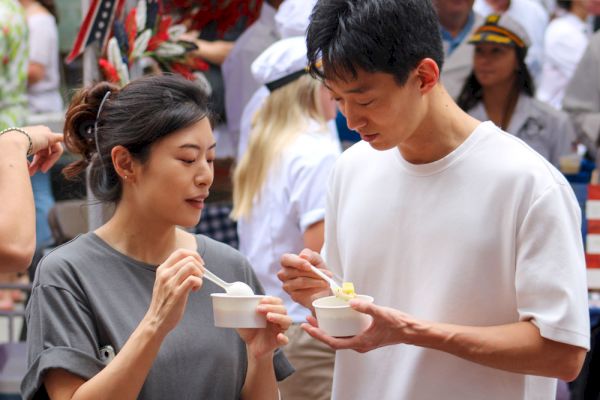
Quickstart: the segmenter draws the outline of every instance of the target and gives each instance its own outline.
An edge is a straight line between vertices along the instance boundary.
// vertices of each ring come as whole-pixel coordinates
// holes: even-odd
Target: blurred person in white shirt
[[[308,74],[305,37],[298,36],[277,41],[258,57],[252,65],[252,72],[257,80],[268,88],[269,94],[256,116],[247,150],[236,167],[233,179],[233,218],[237,220],[241,253],[247,257],[267,294],[282,296],[293,323],[288,333],[290,341],[283,351],[297,371],[284,382],[279,383],[282,398],[288,400],[330,400],[335,352],[310,336],[299,327],[310,312],[292,300],[282,287],[277,277],[281,255],[287,252],[299,252],[305,247],[320,251],[324,238],[324,222],[327,182],[340,151],[339,141],[332,138],[327,122],[334,119],[337,111],[335,102],[322,83]]]
[[[588,44],[591,33],[591,28],[588,22],[590,0],[558,0],[558,6],[565,12],[550,23],[546,31],[544,46],[544,59],[541,77],[537,93],[537,98],[548,103],[558,109],[562,108],[562,101],[566,87],[572,76]]]
[[[275,15],[283,0],[268,0],[263,3],[259,17],[236,41],[232,49],[225,59],[221,67],[223,77],[225,93],[225,107],[227,118],[227,128],[233,155],[237,152],[240,128],[240,122],[243,110],[255,91],[260,87],[252,75],[250,65],[264,50],[281,38],[275,24]]]
[[[275,21],[276,29],[281,39],[291,38],[297,36],[304,36],[309,23],[309,18],[312,10],[317,0],[286,0],[279,7],[275,15]],[[240,121],[240,130],[237,153],[237,160],[241,159],[247,147],[252,124],[252,119],[265,100],[268,96],[269,92],[266,87],[260,86],[254,93],[243,109]]]

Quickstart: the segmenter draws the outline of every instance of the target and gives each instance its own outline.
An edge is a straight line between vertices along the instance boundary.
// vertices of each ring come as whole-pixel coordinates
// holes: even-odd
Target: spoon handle
[[[204,277],[221,287],[226,290],[227,288],[230,284],[224,281],[220,278],[210,271],[205,267],[204,270]]]
[[[329,283],[330,287],[334,293],[339,289],[341,291],[341,287],[331,278],[324,273],[319,269],[312,265],[311,264],[311,269],[318,275],[327,282]]]

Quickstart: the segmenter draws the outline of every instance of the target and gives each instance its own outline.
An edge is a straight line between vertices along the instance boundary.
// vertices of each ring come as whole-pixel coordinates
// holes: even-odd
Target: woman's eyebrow
[[[178,147],[181,148],[190,148],[198,150],[202,150],[202,147],[196,144],[191,143],[187,143],[180,146]],[[210,150],[216,147],[216,142],[209,147],[208,148],[207,150]]]

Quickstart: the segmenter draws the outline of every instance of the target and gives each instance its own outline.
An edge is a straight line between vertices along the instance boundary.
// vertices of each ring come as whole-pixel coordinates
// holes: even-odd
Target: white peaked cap
[[[305,36],[309,23],[309,19],[317,0],[285,0],[280,6],[276,13],[275,18],[276,28],[279,33],[281,38],[287,38],[297,36]]]
[[[255,59],[251,66],[252,73],[258,84],[265,85],[305,70],[308,64],[307,53],[306,40],[304,36],[297,36],[280,40],[276,42],[269,47]]]

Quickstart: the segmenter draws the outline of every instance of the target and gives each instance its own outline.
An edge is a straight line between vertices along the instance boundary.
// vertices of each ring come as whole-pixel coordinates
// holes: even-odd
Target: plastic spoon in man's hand
[[[221,287],[226,291],[228,295],[235,296],[253,296],[254,292],[250,286],[243,282],[238,281],[231,283],[226,282],[204,267],[204,277]]]
[[[313,272],[314,272],[328,283],[332,292],[335,296],[344,300],[349,300],[356,297],[353,284],[350,282],[344,282],[342,287],[335,282],[331,277],[327,276],[324,272],[312,265],[311,264],[311,268]]]

